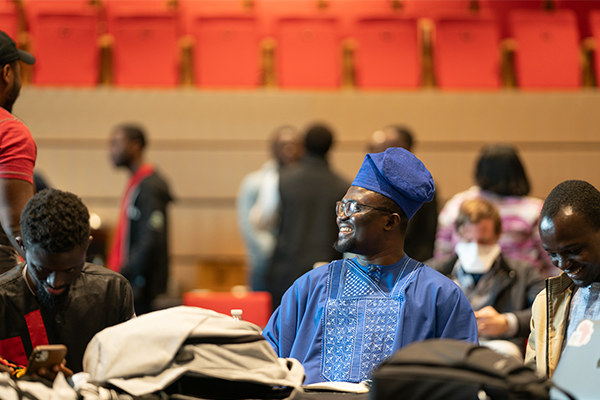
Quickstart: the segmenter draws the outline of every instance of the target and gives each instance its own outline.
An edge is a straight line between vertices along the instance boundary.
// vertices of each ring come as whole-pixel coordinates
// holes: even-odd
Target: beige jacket
[[[568,326],[571,299],[575,285],[569,277],[564,273],[559,276],[546,279],[546,289],[541,291],[537,296],[532,307],[531,330],[527,346],[525,360],[526,365],[551,378],[555,370],[562,352],[563,344]]]

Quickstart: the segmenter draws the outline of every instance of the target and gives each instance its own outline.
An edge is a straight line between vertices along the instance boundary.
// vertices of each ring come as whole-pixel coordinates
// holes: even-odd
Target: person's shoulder
[[[168,182],[161,174],[159,171],[155,170],[154,172],[142,180],[139,185],[140,192],[153,193],[157,195],[164,197],[166,201],[172,200],[172,198]]]
[[[19,132],[20,134],[24,135],[25,138],[33,140],[33,138],[27,126],[17,117],[6,110],[0,106],[0,132],[4,132],[8,130],[11,130],[15,132]]]
[[[6,293],[11,292],[16,285],[20,285],[23,281],[23,273],[24,263],[22,263],[0,275],[0,292]]]
[[[331,270],[340,260],[335,260],[331,262],[312,269],[296,279],[292,286],[298,288],[306,289],[310,291],[312,288],[319,287],[323,284],[324,280],[328,279]]]
[[[2,107],[0,107],[0,124],[7,122],[16,121],[22,124],[22,123],[18,118],[8,111]]]
[[[450,279],[446,276],[432,267],[421,263],[420,268],[415,272],[417,273],[416,277],[417,283],[429,286],[430,285],[442,289],[446,289],[452,291],[458,290],[462,292],[460,288]]]
[[[81,274],[85,279],[94,281],[95,280],[110,282],[110,281],[128,283],[127,279],[124,276],[105,267],[90,263],[86,263],[82,269]]]
[[[424,265],[428,266],[437,271],[447,271],[449,264],[453,264],[456,262],[457,258],[456,254],[453,253],[445,256],[431,258],[423,262]]]
[[[537,270],[534,264],[526,260],[519,259],[511,257],[501,254],[504,261],[507,266],[512,270],[513,270],[518,274],[527,274]]]

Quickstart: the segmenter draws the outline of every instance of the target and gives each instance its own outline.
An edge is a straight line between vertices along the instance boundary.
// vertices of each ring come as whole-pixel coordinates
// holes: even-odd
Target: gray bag
[[[164,390],[168,393],[176,393],[205,398],[219,399],[240,398],[240,394],[252,391],[259,398],[285,398],[301,387],[304,376],[304,368],[296,359],[279,359],[270,344],[260,335],[261,329],[252,323],[234,320],[229,316],[209,310],[193,307],[177,307],[143,315],[121,324],[106,329],[98,333],[87,346],[83,362],[84,371],[90,374],[90,382],[101,385],[112,385],[134,396],[140,396]]]

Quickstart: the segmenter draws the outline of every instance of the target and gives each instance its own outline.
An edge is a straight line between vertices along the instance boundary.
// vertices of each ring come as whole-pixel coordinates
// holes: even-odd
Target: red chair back
[[[18,13],[16,5],[14,1],[10,0],[2,0],[0,3],[0,29],[16,41],[17,39],[19,25],[18,24]]]
[[[199,307],[212,310],[229,316],[232,309],[243,309],[242,316],[244,320],[255,324],[262,327],[266,326],[271,315],[272,311],[272,301],[270,293],[266,292],[249,292],[242,294],[234,294],[230,292],[187,292],[183,294],[183,305]]]
[[[112,56],[112,63],[113,81],[116,86],[131,87],[172,87],[177,85],[179,81],[179,68],[178,23],[176,14],[164,6],[163,2],[155,1],[128,1],[123,2],[119,1],[107,8],[108,25],[109,31],[114,37]]]
[[[391,0],[330,0],[326,2],[326,6],[323,11],[326,15],[334,17],[338,20],[341,26],[343,36],[353,36],[356,25],[360,19],[374,16],[374,15],[382,17],[386,16],[391,17],[397,16],[401,13],[393,9]]]
[[[600,9],[600,1],[591,0],[555,0],[557,9],[569,9],[575,12],[578,20],[580,37],[583,39],[592,36],[591,27],[589,24],[591,11]]]
[[[600,10],[590,11],[589,19],[590,35],[595,39],[596,43],[600,43]],[[597,81],[600,81],[600,49],[596,48],[594,52],[594,70]]]
[[[281,18],[277,24],[275,36],[277,40],[276,57],[276,78],[280,87],[285,88],[308,89],[334,89],[339,87],[341,79],[341,44],[337,21],[333,18],[301,17]]]
[[[582,75],[578,31],[575,14],[570,10],[558,10],[554,12],[527,10],[516,10],[509,14],[509,20],[513,36],[517,43],[517,47],[515,55],[515,70],[517,78],[518,86],[524,89],[575,89],[581,86]]]
[[[194,77],[196,85],[201,87],[222,88],[256,88],[260,83],[260,50],[259,46],[260,38],[257,23],[254,18],[241,16],[206,17],[198,16],[191,28],[191,34],[196,38],[193,54]]]
[[[433,53],[434,68],[437,86],[443,89],[496,89],[500,87],[500,38],[499,29],[495,20],[489,17],[477,16],[441,16],[435,20],[435,31]]]
[[[195,21],[198,16],[210,17],[227,15],[232,16],[253,15],[253,2],[246,0],[178,0],[177,4],[179,11],[179,15],[183,30],[187,34],[191,34]]]
[[[98,83],[99,73],[98,22],[98,13],[96,9],[84,1],[30,1],[25,4],[31,39],[31,52],[37,58],[33,70],[32,82],[38,85],[85,86],[94,86]]]
[[[421,84],[421,62],[417,19],[389,18],[385,17],[360,19],[357,23],[354,34],[357,44],[355,52],[355,74],[357,86],[361,88],[386,89],[409,88],[418,88]]]
[[[402,0],[402,11],[410,15],[421,18],[432,18],[436,16],[440,13],[449,12],[447,11],[463,12],[468,13],[470,5],[470,0]]]
[[[282,18],[303,16],[304,17],[313,17],[322,14],[318,6],[320,0],[253,0],[254,5],[253,9],[261,25],[261,34],[264,36],[275,36],[278,22]]]
[[[508,19],[509,13],[514,10],[526,9],[535,10],[542,10],[546,0],[479,0],[479,6],[482,11],[491,11],[499,23],[501,38],[506,38],[510,36],[510,31]]]

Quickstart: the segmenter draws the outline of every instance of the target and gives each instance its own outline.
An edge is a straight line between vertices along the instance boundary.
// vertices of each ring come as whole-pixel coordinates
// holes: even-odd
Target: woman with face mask
[[[460,286],[471,304],[477,319],[480,342],[506,354],[512,355],[523,361],[525,339],[529,334],[529,321],[531,317],[531,306],[536,296],[544,288],[544,279],[532,264],[505,256],[498,242],[502,229],[502,222],[498,209],[489,201],[482,199],[467,200],[461,205],[455,227],[460,241],[454,246],[454,253],[450,256],[429,261],[426,263],[447,276]]]

